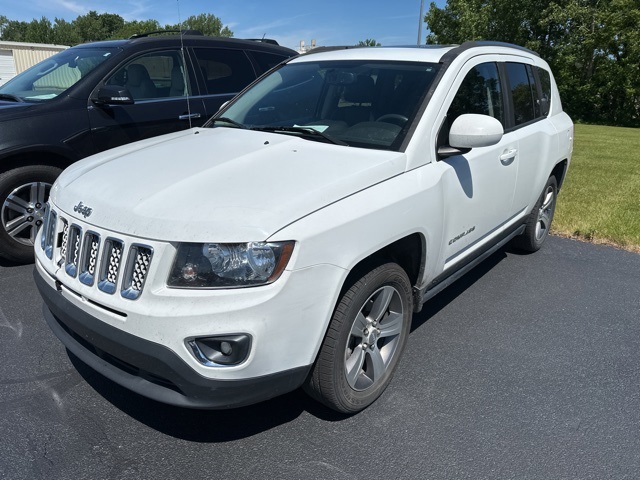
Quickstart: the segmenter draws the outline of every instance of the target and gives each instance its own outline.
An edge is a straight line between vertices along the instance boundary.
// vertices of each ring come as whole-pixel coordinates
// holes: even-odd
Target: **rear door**
[[[195,67],[198,71],[199,84],[202,94],[200,98],[204,105],[208,116],[215,114],[224,103],[232,98],[249,84],[257,78],[257,72],[246,52],[240,49],[212,48],[201,47],[193,49]]]
[[[192,97],[195,88],[194,75],[179,48],[153,52],[138,56],[128,62],[107,78],[101,84],[125,86],[133,96],[134,104],[96,106],[90,100],[88,108],[92,134],[96,150],[100,151],[135,141],[196,126],[202,125],[207,117],[202,101]]]

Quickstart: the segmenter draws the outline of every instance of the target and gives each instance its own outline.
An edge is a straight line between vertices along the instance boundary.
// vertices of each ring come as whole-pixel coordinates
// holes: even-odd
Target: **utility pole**
[[[421,5],[420,10],[419,21],[418,30],[417,45],[420,46],[421,44],[421,33],[423,26],[423,16],[424,0],[421,0]]]

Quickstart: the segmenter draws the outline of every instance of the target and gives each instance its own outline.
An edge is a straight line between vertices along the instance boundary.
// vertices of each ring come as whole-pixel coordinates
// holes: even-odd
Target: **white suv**
[[[142,141],[92,156],[69,167],[54,184],[36,250],[36,282],[45,301],[45,318],[54,332],[72,353],[112,380],[143,395],[170,404],[200,408],[218,408],[250,404],[303,386],[312,396],[340,412],[357,412],[372,403],[388,385],[407,341],[412,315],[423,303],[511,239],[522,249],[535,252],[546,239],[572,150],[573,123],[564,112],[549,65],[529,50],[507,44],[475,42],[457,46],[327,49],[291,59],[257,80],[203,127]]]

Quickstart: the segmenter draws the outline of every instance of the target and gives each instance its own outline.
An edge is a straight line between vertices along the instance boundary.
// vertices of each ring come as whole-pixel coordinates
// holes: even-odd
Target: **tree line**
[[[162,30],[180,30],[184,29],[199,30],[205,35],[231,37],[233,33],[228,27],[224,26],[219,18],[211,14],[202,14],[188,17],[182,24],[169,24],[162,26],[157,20],[126,21],[118,14],[90,12],[85,15],[79,16],[71,22],[57,18],[52,22],[44,17],[29,22],[12,20],[0,14],[0,40],[22,42],[66,45],[70,46],[93,41],[128,38],[133,35]]]
[[[426,44],[458,44],[468,40],[493,40],[518,44],[534,50],[550,63],[559,87],[565,110],[577,121],[602,124],[640,127],[640,0],[449,0],[442,9],[432,2],[424,19],[429,31]],[[161,30],[196,29],[207,35],[232,37],[234,33],[213,14],[192,15],[181,24],[161,26],[157,20],[125,21],[120,15],[91,11],[70,22],[57,18],[52,22],[44,17],[29,22],[12,20],[0,14],[0,40],[68,45],[108,39],[127,38],[135,34]],[[380,45],[374,39],[358,42],[363,45]]]
[[[442,9],[432,2],[424,19],[430,32],[427,37],[427,44],[461,43],[468,40],[493,40],[514,43],[534,50],[550,63],[558,84],[565,110],[577,121],[592,123],[636,127],[640,126],[640,0],[449,0]]]

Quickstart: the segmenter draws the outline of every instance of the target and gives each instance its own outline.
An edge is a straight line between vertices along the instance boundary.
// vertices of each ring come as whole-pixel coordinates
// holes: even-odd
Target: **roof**
[[[464,52],[474,49],[488,50],[515,51],[520,54],[525,53],[530,55],[539,56],[536,52],[520,46],[503,42],[489,41],[469,41],[459,45],[421,45],[372,47],[362,46],[321,47],[311,50],[291,62],[303,62],[310,58],[320,61],[325,60],[386,60],[432,62],[436,63],[450,61]]]
[[[52,49],[61,50],[69,48],[69,46],[63,45],[34,43],[20,42],[4,41],[0,41],[0,48],[6,48],[11,49],[15,48],[32,49]]]
[[[156,44],[159,46],[173,46],[178,42],[182,42],[187,46],[209,46],[213,45],[221,47],[240,47],[253,50],[263,50],[273,52],[281,52],[287,55],[298,54],[295,51],[285,47],[265,42],[259,41],[225,37],[219,37],[196,35],[156,35],[152,36],[142,36],[133,38],[118,40],[109,40],[86,43],[79,45],[73,48],[106,47],[118,47],[123,48],[132,45],[143,45]]]

